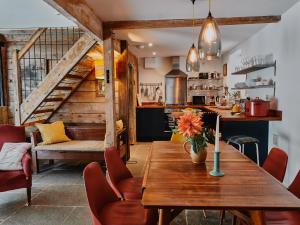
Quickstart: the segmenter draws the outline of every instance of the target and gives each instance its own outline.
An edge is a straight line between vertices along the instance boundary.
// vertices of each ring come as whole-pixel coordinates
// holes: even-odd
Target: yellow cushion
[[[57,143],[69,141],[71,140],[66,136],[65,131],[64,125],[62,121],[57,121],[51,124],[36,124],[41,134],[43,142],[40,144],[45,145]]]
[[[184,137],[179,133],[173,133],[171,137],[171,141],[174,142],[185,142],[186,141]]]
[[[123,121],[122,120],[118,120],[117,122],[116,120],[116,131],[118,132],[122,130],[123,128]]]

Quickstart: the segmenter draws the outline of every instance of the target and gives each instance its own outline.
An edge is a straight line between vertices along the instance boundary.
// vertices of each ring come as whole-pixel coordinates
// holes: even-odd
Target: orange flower
[[[201,133],[202,127],[203,122],[201,121],[201,117],[190,112],[188,112],[179,118],[178,123],[178,129],[183,136],[189,138],[191,138]]]

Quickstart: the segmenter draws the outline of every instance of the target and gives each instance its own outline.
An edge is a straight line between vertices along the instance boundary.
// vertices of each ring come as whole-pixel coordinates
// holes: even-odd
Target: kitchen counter
[[[181,109],[190,108],[201,109],[205,111],[209,111],[218,113],[221,117],[221,120],[226,121],[281,121],[282,119],[282,111],[275,110],[271,110],[269,116],[263,117],[251,117],[247,116],[243,113],[239,114],[231,114],[231,110],[218,109],[217,107],[213,106],[195,106],[191,105],[179,106],[175,106],[155,105],[145,105],[141,106],[138,106],[137,109],[153,109],[158,108],[162,109],[166,108],[171,109]]]

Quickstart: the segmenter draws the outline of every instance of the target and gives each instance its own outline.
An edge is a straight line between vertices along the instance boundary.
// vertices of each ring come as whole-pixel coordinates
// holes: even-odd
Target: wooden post
[[[136,144],[136,114],[137,98],[138,70],[138,62],[136,57],[129,51],[128,50],[128,55],[129,65],[128,69],[129,79],[129,91],[128,89],[129,97],[129,143],[132,144]]]
[[[21,125],[21,117],[20,106],[22,102],[22,90],[20,72],[18,57],[18,51],[16,48],[13,52],[13,74],[14,92],[14,98],[15,116],[15,125]]]
[[[114,46],[113,39],[110,35],[110,37],[107,37],[104,41],[104,52],[105,86],[105,104],[106,126],[106,145],[109,146],[116,146],[117,142],[116,126],[115,122],[116,122],[115,96],[115,88],[114,65]]]

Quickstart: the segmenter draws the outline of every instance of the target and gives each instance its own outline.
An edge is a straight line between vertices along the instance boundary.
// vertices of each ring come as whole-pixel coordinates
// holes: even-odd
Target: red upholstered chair
[[[23,170],[11,171],[0,171],[0,192],[3,192],[16,189],[25,188],[27,189],[27,193],[28,205],[32,204],[31,203],[31,186],[32,188],[31,155],[27,152],[23,157],[22,162]],[[0,152],[2,147],[5,142],[15,143],[20,142],[25,142],[26,140],[25,131],[25,127],[19,127],[11,125],[0,125]]]
[[[266,220],[266,224],[269,225],[299,225],[300,223],[300,211],[275,211],[277,212],[271,211],[266,211],[265,214]],[[289,187],[288,190],[300,199],[300,170],[299,170],[297,175],[292,183]]]
[[[264,170],[265,170],[279,181],[282,182],[284,178],[286,170],[288,159],[288,155],[282,150],[278,148],[272,148],[268,156],[263,165]]]
[[[106,161],[108,179],[112,188],[115,192],[118,197],[124,199],[128,200],[135,199],[142,199],[142,183],[143,179],[139,178],[133,177],[131,173],[121,159],[117,150],[114,146],[106,149],[104,153],[105,163]]]
[[[84,177],[86,191],[90,210],[92,214],[93,220],[93,225],[152,225],[157,224],[152,210],[148,210],[143,208],[139,200],[125,201],[120,200],[108,183],[98,163],[94,162],[86,166],[83,173]]]

